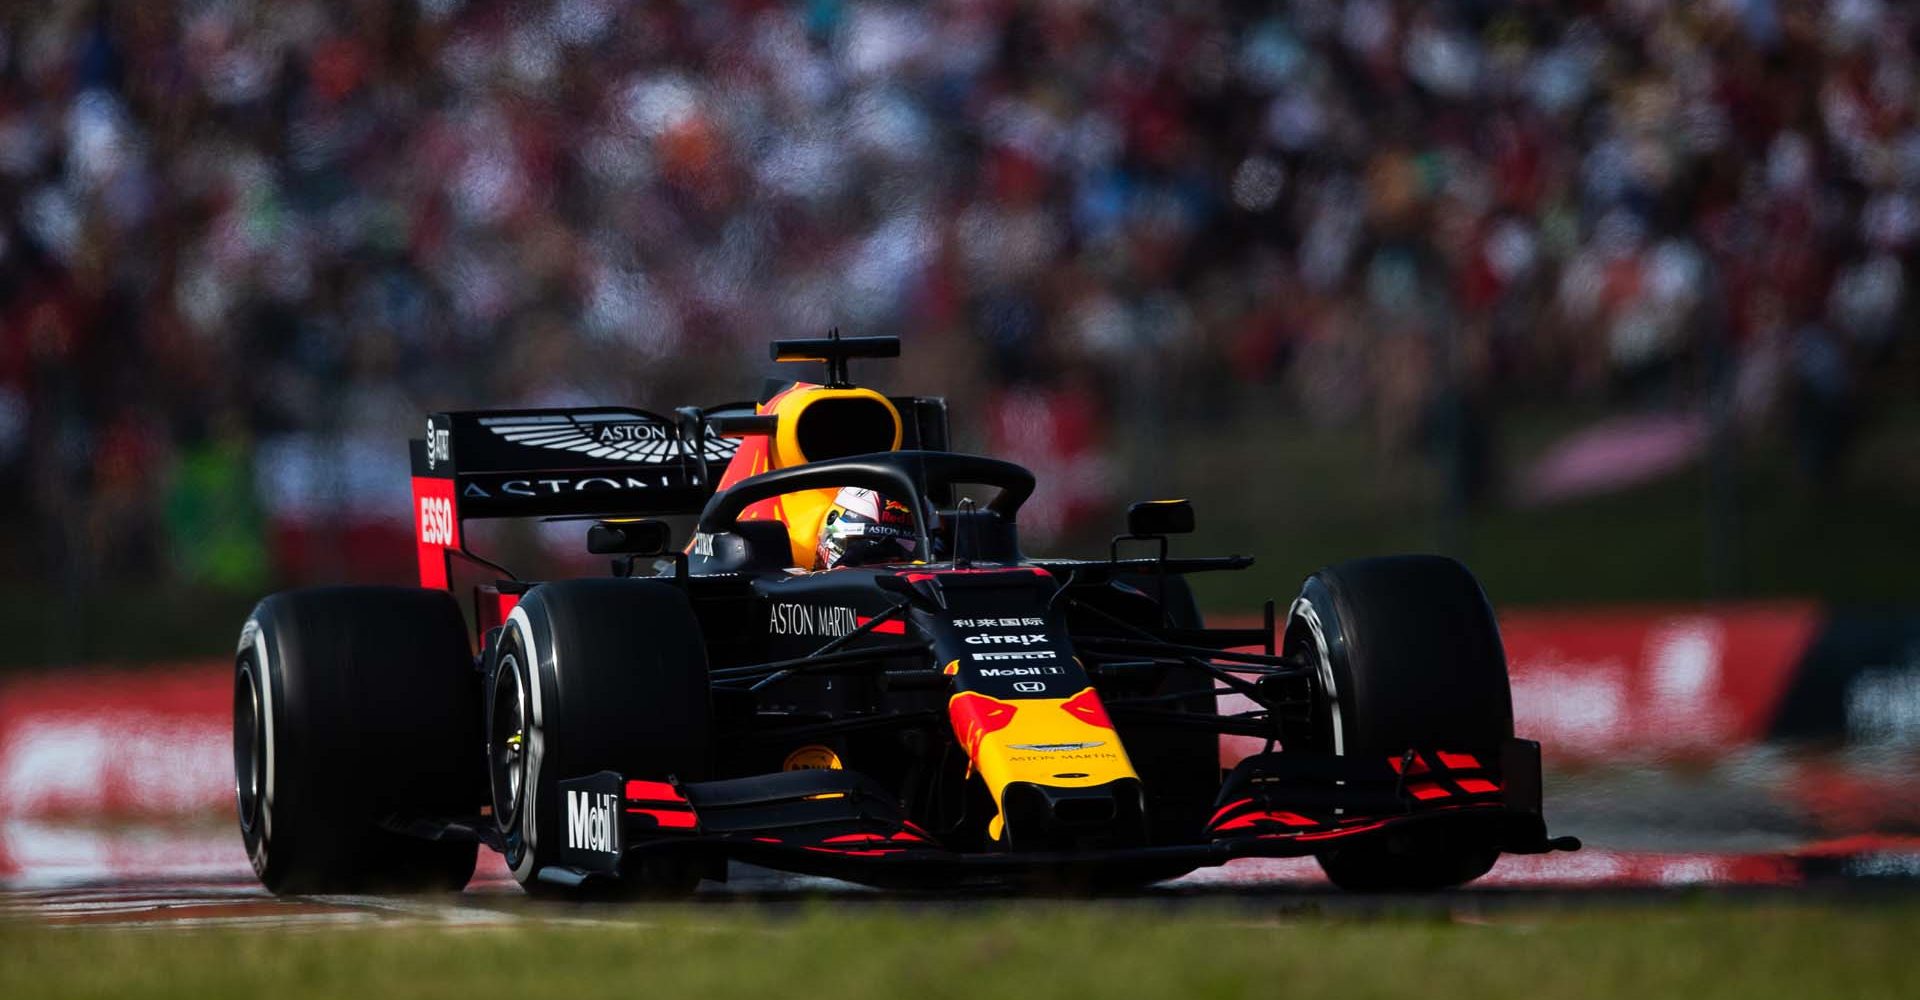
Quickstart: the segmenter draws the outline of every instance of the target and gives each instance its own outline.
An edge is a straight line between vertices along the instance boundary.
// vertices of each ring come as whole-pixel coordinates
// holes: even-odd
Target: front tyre
[[[1414,747],[1467,751],[1497,759],[1502,743],[1514,735],[1507,663],[1494,614],[1477,580],[1459,561],[1437,556],[1402,556],[1357,560],[1322,569],[1307,580],[1291,608],[1283,638],[1283,653],[1315,666],[1311,720],[1304,726],[1283,734],[1283,746],[1346,755],[1392,757]],[[1437,831],[1348,844],[1317,856],[1322,869],[1336,885],[1358,891],[1425,891],[1461,885],[1487,873],[1500,852],[1474,831]]]
[[[392,832],[381,825],[392,817],[468,815],[483,802],[478,691],[462,613],[450,594],[413,588],[339,587],[285,592],[260,601],[243,627],[235,662],[233,744],[238,815],[243,840],[257,876],[273,893],[460,890],[471,877],[478,849],[473,842],[419,840]]]
[[[631,779],[694,781],[708,777],[712,753],[711,694],[703,633],[685,593],[668,583],[626,579],[585,579],[548,583],[530,590],[511,614],[488,666],[488,744],[494,813],[504,841],[506,862],[527,892],[543,895],[670,896],[690,892],[700,880],[702,869],[686,863],[628,860],[618,882],[573,879],[561,861],[565,816],[559,782],[608,770]]]

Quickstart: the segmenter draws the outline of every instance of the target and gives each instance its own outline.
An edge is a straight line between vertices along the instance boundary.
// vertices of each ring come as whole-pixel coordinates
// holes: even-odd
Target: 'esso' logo
[[[419,502],[420,510],[419,536],[422,543],[431,545],[450,546],[454,544],[453,510],[451,499],[437,497],[422,497]]]

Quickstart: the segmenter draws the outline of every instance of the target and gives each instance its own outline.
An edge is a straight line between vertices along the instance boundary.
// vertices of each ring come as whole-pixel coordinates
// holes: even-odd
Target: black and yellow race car
[[[1538,744],[1514,737],[1505,659],[1495,618],[1476,580],[1458,562],[1428,555],[1365,559],[1322,569],[1259,628],[1205,628],[1186,576],[1247,568],[1251,558],[1170,556],[1169,538],[1193,529],[1185,501],[1136,503],[1105,559],[1037,558],[1022,552],[1016,523],[1036,481],[1022,466],[947,450],[946,404],[852,385],[850,359],[897,356],[896,338],[776,341],[775,359],[825,363],[824,382],[774,384],[761,401],[659,414],[626,408],[436,413],[412,448],[421,586],[309,588],[266,597],[243,626],[236,657],[234,751],[241,832],[259,878],[274,891],[459,889],[471,878],[479,845],[497,850],[527,890],[562,895],[675,894],[726,875],[730,860],[884,886],[1145,884],[1245,856],[1313,856],[1341,887],[1412,891],[1463,884],[1487,872],[1499,855],[1577,848],[1545,833]],[[514,516],[579,521],[587,550],[611,558],[605,578],[526,581],[467,547],[469,521]],[[1223,734],[1263,740],[1264,750],[1222,767]]]

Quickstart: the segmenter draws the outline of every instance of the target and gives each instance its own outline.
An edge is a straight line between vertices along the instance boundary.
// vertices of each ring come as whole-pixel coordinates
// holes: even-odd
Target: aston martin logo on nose
[[[1104,746],[1104,741],[1086,742],[1027,744],[1010,744],[1009,749],[1024,750],[1041,753],[1060,753],[1085,750]]]

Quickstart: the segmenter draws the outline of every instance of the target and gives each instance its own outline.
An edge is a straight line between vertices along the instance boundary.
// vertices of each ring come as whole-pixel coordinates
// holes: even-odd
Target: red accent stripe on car
[[[1288,826],[1303,827],[1311,827],[1321,825],[1313,820],[1295,813],[1280,811],[1250,813],[1213,827],[1212,831],[1221,832],[1247,828],[1262,822],[1277,822]]]
[[[971,758],[977,758],[981,741],[986,735],[1008,726],[1017,710],[1017,706],[974,692],[961,692],[950,698],[949,715],[955,734]]]
[[[1407,766],[1403,756],[1389,757],[1390,765],[1396,774],[1403,773],[1403,767],[1405,775],[1417,775],[1427,773],[1430,769],[1423,757],[1416,753],[1412,757],[1411,767]]]
[[[693,829],[697,827],[697,818],[692,811],[675,811],[640,808],[629,808],[625,811],[631,815],[642,815],[652,817],[660,828],[673,829]]]
[[[495,592],[493,596],[493,616],[487,628],[496,627],[505,623],[508,617],[517,606],[521,595]]]
[[[687,801],[677,787],[668,782],[641,780],[628,780],[625,787],[625,797],[629,800],[642,800],[672,802],[683,802]]]
[[[858,843],[882,845],[889,841],[926,842],[926,838],[909,831],[901,830],[890,835],[879,833],[856,833],[831,836],[819,842],[823,844],[839,844]]]
[[[1062,709],[1090,725],[1111,730],[1113,726],[1095,690],[1089,686],[1060,705]]]
[[[1252,803],[1252,798],[1244,798],[1227,804],[1216,811],[1209,821],[1209,825],[1219,822],[1224,816],[1242,806]]]

